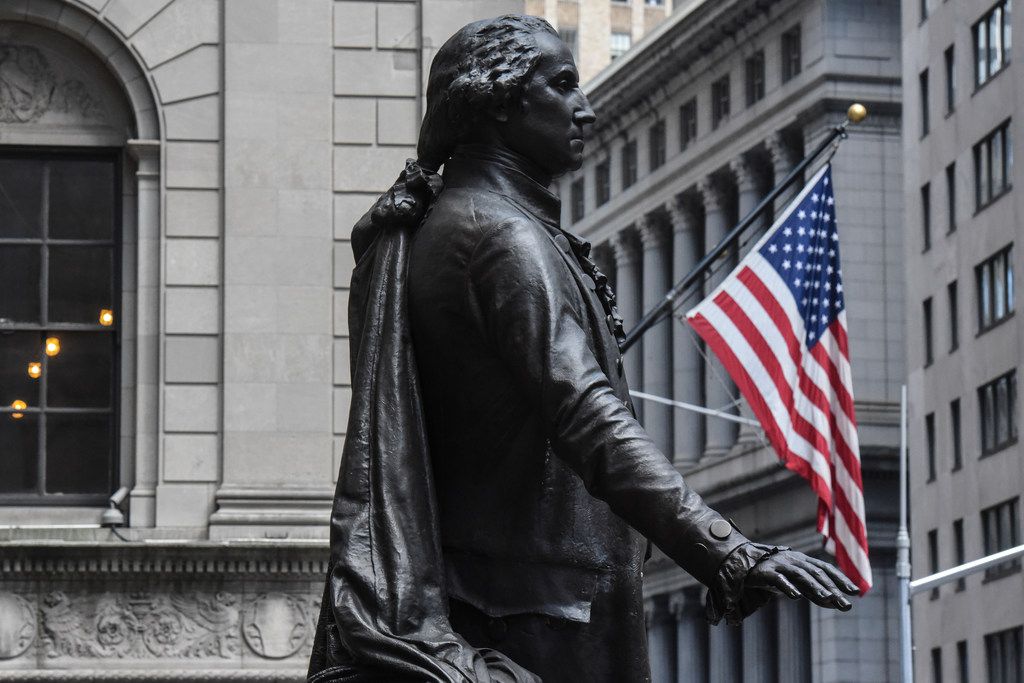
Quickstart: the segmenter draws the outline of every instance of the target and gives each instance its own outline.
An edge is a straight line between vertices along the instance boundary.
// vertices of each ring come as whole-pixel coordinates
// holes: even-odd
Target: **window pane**
[[[1003,379],[996,383],[996,393],[995,404],[996,408],[995,423],[995,444],[1004,444],[1008,439],[1008,432],[1007,409],[1008,405],[1007,386],[1007,381]]]
[[[994,446],[994,416],[993,391],[991,386],[988,386],[983,389],[982,394],[983,403],[982,408],[983,425],[982,426],[983,450],[988,451]]]
[[[1002,130],[994,132],[991,142],[991,175],[992,195],[998,194],[1004,187],[1003,145],[1003,141]]]
[[[39,406],[39,378],[29,377],[29,363],[40,361],[42,355],[40,334],[36,332],[0,332],[0,405],[9,407],[14,400],[23,400],[30,406]]]
[[[991,190],[989,170],[990,168],[990,150],[989,141],[982,143],[979,149],[979,163],[978,172],[979,194],[979,204],[987,203],[991,196]]]
[[[977,68],[976,79],[979,85],[986,81],[988,58],[987,23],[983,21],[975,26],[976,60]]]
[[[990,270],[990,264],[986,263],[980,268],[978,281],[979,285],[979,307],[980,323],[982,328],[986,327],[992,323],[991,309]]]
[[[108,415],[73,415],[52,413],[47,415],[47,441],[46,488],[48,493],[109,494],[111,490],[109,456],[111,448],[110,421]]]
[[[0,245],[0,320],[5,319],[10,321],[40,323],[40,297],[39,293],[40,275],[40,247],[31,245],[24,246]]]
[[[1012,14],[1011,1],[1007,0],[1003,6],[1003,43],[1004,63],[1008,63],[1011,58],[1012,47],[1011,28],[1011,22]]]
[[[1006,280],[1005,265],[1005,260],[1003,256],[999,256],[994,259],[992,264],[993,274],[993,322],[1002,319],[1006,314],[1006,308],[1005,285]]]
[[[112,277],[112,249],[108,247],[50,247],[49,322],[61,322],[98,323],[101,308],[114,308],[111,301]]]
[[[108,240],[113,238],[114,212],[114,166],[112,162],[91,160],[62,160],[51,162],[50,171],[49,216],[49,237],[55,238],[91,239]]]
[[[43,163],[39,160],[6,158],[0,160],[0,237],[13,238],[41,238],[42,177]]]
[[[1014,440],[1017,436],[1016,421],[1016,375],[1014,371],[1009,377],[1008,382],[1008,404],[1007,413],[1009,424],[1009,438]]]
[[[113,334],[101,332],[78,332],[60,334],[61,349],[59,354],[48,360],[47,394],[47,405],[53,407],[74,407],[105,408],[111,406],[112,362],[113,354]]]
[[[1000,69],[1002,64],[1002,56],[1001,51],[1002,39],[1001,20],[1002,14],[1000,8],[996,7],[989,18],[989,28],[988,32],[990,45],[989,46],[989,74],[994,73]]]
[[[37,485],[38,432],[38,418],[36,414],[26,413],[19,419],[13,418],[11,414],[0,414],[0,469],[4,473],[0,478],[0,493],[34,492]]]

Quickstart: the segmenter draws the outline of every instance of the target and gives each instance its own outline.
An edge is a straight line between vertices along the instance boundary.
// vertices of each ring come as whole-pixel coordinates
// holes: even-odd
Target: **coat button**
[[[711,535],[718,540],[724,540],[730,535],[732,527],[725,519],[718,519],[712,523],[709,530]]]
[[[571,249],[568,239],[562,234],[559,234],[554,237],[555,242],[564,252],[569,253]]]

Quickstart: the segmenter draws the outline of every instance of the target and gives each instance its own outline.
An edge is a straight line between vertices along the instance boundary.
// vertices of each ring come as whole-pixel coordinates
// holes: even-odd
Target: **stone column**
[[[738,205],[738,214],[741,219],[750,213],[757,204],[760,198],[757,179],[750,161],[746,156],[741,156],[732,160],[729,165],[737,187]],[[746,256],[755,244],[759,235],[763,234],[764,223],[756,223],[749,228],[741,239],[740,258]],[[757,429],[750,425],[744,424],[739,427],[739,441],[747,444],[759,441]],[[748,419],[755,419],[753,414],[746,402],[742,402],[739,407],[740,415]]]
[[[156,490],[158,479],[159,446],[160,382],[159,367],[161,319],[160,273],[152,272],[160,261],[161,246],[160,169],[160,140],[128,140],[127,149],[137,163],[136,225],[137,273],[135,277],[137,290],[134,311],[136,323],[133,330],[128,327],[127,315],[122,315],[125,345],[131,344],[134,336],[136,376],[135,381],[134,470],[124,480],[134,482],[130,497],[130,514],[132,527],[153,527],[156,520]]]
[[[709,683],[736,683],[742,680],[741,627],[727,625],[723,622],[716,626],[709,627],[709,656],[708,679]]]
[[[784,635],[778,639],[778,680],[790,683],[811,683],[811,664],[810,647],[811,639],[808,602],[802,600],[798,601],[780,599],[775,601],[777,612],[777,632]]]
[[[636,224],[639,232],[643,251],[643,264],[642,273],[643,285],[642,300],[645,313],[662,301],[671,284],[671,258],[669,243],[670,233],[664,226],[649,215],[639,217]],[[643,390],[654,395],[668,398],[672,393],[672,375],[671,356],[673,321],[669,318],[659,323],[645,333],[642,356]],[[646,401],[644,407],[644,427],[657,446],[671,459],[673,451],[672,428],[673,408],[667,405]]]
[[[696,588],[674,593],[669,600],[669,609],[676,621],[676,682],[681,683],[702,683],[708,679],[708,625],[703,615],[703,606]]]
[[[641,301],[639,252],[636,237],[629,228],[616,234],[610,241],[615,255],[617,296],[618,309],[624,321],[624,327],[627,332],[638,322],[641,314]],[[643,341],[641,338],[626,354],[623,359],[624,368],[627,380],[633,388],[641,386],[642,379],[641,370]],[[643,415],[643,402],[635,401],[638,418]]]
[[[645,600],[644,606],[648,637],[648,649],[652,683],[675,683],[675,650],[676,644],[674,630],[674,625],[671,615],[665,607],[664,598],[656,598]]]
[[[764,143],[771,159],[773,170],[773,185],[780,183],[798,161],[796,154],[780,132],[776,131],[767,138]],[[799,183],[795,183],[774,201],[774,215],[778,216],[800,189]]]
[[[710,249],[725,236],[729,228],[722,192],[710,176],[697,183],[705,209],[705,249]],[[724,368],[716,357],[709,353],[704,378],[706,406],[713,409],[722,409],[734,400],[735,388]],[[727,453],[736,440],[736,423],[710,416],[706,421],[704,457],[716,457]],[[705,294],[709,293],[727,276],[734,261],[733,253],[730,249],[716,261],[717,272],[706,281]],[[734,408],[727,412],[736,412]]]
[[[778,680],[790,680],[786,677],[776,678],[777,660],[776,639],[777,629],[773,605],[769,604],[745,619],[742,625],[742,643],[743,683],[773,683]]]
[[[702,388],[702,360],[698,346],[699,340],[694,331],[685,323],[673,322],[671,326],[672,338],[673,398],[678,401],[699,405],[703,403]],[[672,283],[679,282],[695,265],[700,255],[700,239],[697,218],[677,197],[667,205],[672,227]],[[704,437],[703,428],[704,420],[702,415],[693,411],[673,409],[673,460],[677,463],[693,464],[699,460],[703,452]],[[678,311],[682,313],[700,299],[698,294]]]

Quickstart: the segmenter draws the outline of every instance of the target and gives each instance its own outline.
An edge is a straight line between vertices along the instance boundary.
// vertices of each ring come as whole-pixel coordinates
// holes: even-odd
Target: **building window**
[[[956,90],[954,47],[955,46],[951,45],[944,51],[945,79],[946,110],[947,114],[953,112],[955,108]]]
[[[985,635],[986,658],[988,679],[988,683],[1019,683],[1024,677],[1024,642],[1024,629],[1019,627]]]
[[[697,117],[696,98],[692,98],[680,107],[680,147],[681,151],[686,149],[697,137]]]
[[[959,678],[959,683],[970,683],[969,671],[968,648],[967,640],[957,641],[957,654]]]
[[[629,188],[636,182],[638,170],[636,139],[626,142],[623,148],[622,165],[622,175],[623,189]]]
[[[730,80],[728,75],[726,75],[713,83],[711,91],[712,107],[712,130],[717,129],[721,122],[730,115]]]
[[[997,74],[1009,63],[1011,54],[1011,15],[1010,8],[1011,0],[1003,0],[997,4],[972,27],[974,41],[976,66],[975,71],[975,86],[981,86]]]
[[[1014,280],[1012,256],[1012,244],[985,261],[975,268],[977,291],[978,319],[978,333],[980,334],[1010,316],[1014,309]]]
[[[644,0],[645,6],[660,7],[664,6],[664,0]]]
[[[114,488],[116,459],[119,289],[119,251],[118,160],[110,154],[45,153],[0,154],[0,267],[0,352],[0,439],[3,474],[0,478],[0,502],[15,503],[95,504],[103,502]]]
[[[606,203],[610,200],[611,193],[610,164],[609,159],[599,163],[595,168],[595,179],[596,205],[600,206]]]
[[[927,482],[935,481],[936,475],[935,432],[935,424],[934,413],[930,413],[925,416],[925,443],[927,463]]]
[[[653,171],[663,165],[666,159],[666,130],[665,121],[662,119],[653,124],[649,130],[649,156],[650,170]]]
[[[952,471],[959,471],[962,467],[962,448],[961,419],[960,400],[956,399],[950,402],[950,409],[952,452]]]
[[[572,182],[571,187],[571,218],[574,223],[579,221],[584,217],[585,205],[584,182],[583,177]]]
[[[762,99],[765,95],[765,57],[763,49],[759,51],[745,61],[746,83],[746,105],[750,106]]]
[[[919,75],[920,120],[920,135],[923,137],[929,133],[929,96],[928,69],[924,69]]]
[[[959,342],[958,335],[958,291],[957,280],[947,284],[948,313],[949,317],[949,351],[951,353],[957,350]]]
[[[928,10],[928,0],[920,0],[920,6],[919,10],[920,14],[920,22],[924,22],[927,18],[929,13]]]
[[[631,34],[624,32],[612,32],[610,39],[610,55],[613,60],[623,55],[631,46]]]
[[[931,677],[932,683],[942,683],[942,673],[941,648],[933,648],[931,651]]]
[[[801,69],[801,41],[800,26],[798,25],[782,34],[781,44],[782,82],[786,83],[800,73]]]
[[[978,394],[982,455],[991,454],[1015,442],[1017,437],[1015,421],[1016,391],[1015,371],[1011,371],[978,388]]]
[[[956,519],[953,523],[954,547],[956,567],[965,563],[964,535],[963,534],[963,519]],[[962,576],[957,581],[955,590],[959,592],[965,589],[965,580]]]
[[[956,229],[956,194],[955,171],[955,162],[948,164],[945,170],[946,182],[947,210],[947,233],[953,233]]]
[[[932,298],[928,297],[922,304],[923,320],[924,366],[926,367],[932,364],[933,360],[933,333]]]
[[[578,60],[579,55],[578,50],[578,31],[577,27],[559,27],[558,32],[561,39],[569,48],[575,60]]]
[[[986,556],[1011,548],[1019,544],[1018,521],[1018,497],[1009,500],[981,511],[984,551]],[[1020,558],[1016,558],[991,567],[985,571],[985,580],[991,580],[1019,570],[1021,565]]]
[[[922,235],[923,251],[930,249],[931,243],[931,213],[930,190],[930,183],[926,183],[920,188],[921,206],[921,219]]]
[[[1009,119],[974,146],[975,181],[976,195],[976,208],[979,210],[1010,189],[1012,181],[1012,145]]]
[[[927,536],[929,574],[936,574],[939,570],[939,560],[938,537],[938,533],[937,529],[929,530]],[[939,590],[937,586],[931,590],[930,598],[935,601],[939,596]]]

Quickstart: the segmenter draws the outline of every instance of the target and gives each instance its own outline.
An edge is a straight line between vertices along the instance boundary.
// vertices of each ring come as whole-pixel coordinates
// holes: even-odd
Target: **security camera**
[[[102,513],[101,520],[101,526],[112,528],[121,527],[125,526],[125,518],[118,506],[127,498],[129,491],[128,487],[121,487],[108,499],[109,507]]]

